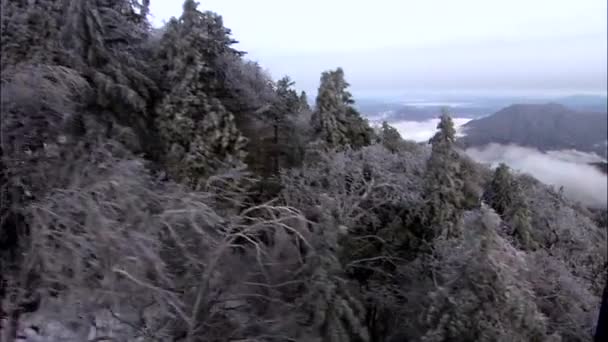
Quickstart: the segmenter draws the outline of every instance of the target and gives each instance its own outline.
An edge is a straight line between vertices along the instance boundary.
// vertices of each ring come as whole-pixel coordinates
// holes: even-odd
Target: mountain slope
[[[275,83],[256,62],[245,60],[219,15],[199,8],[195,0],[185,0],[181,17],[169,20],[161,37],[148,37],[148,1],[122,0],[1,1],[1,29],[0,178],[0,341],[190,341],[314,341],[319,342],[440,341],[590,341],[606,272],[606,211],[590,211],[531,177],[475,163],[454,146],[458,126],[444,110],[430,144],[414,144],[401,140],[397,131],[386,124],[376,133],[357,112],[342,68],[322,73],[314,110],[287,76]]]
[[[572,110],[559,104],[551,103],[547,104],[518,104],[507,107],[490,116],[471,121],[464,126],[465,137],[460,140],[467,147],[484,145],[489,143],[514,144],[537,148],[543,151],[565,149],[574,149],[587,152],[594,152],[604,157],[606,156],[607,118],[606,112],[580,112]]]

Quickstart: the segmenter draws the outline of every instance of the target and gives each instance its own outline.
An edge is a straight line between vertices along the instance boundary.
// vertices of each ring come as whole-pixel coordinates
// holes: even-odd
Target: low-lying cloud
[[[422,142],[427,141],[435,134],[437,125],[440,119],[439,118],[435,118],[424,121],[403,121],[391,123],[391,126],[395,127],[399,132],[402,138],[406,140],[411,140],[417,142]],[[472,119],[464,118],[453,118],[454,125],[457,130],[457,135],[460,136],[460,127],[470,121]]]
[[[608,198],[608,179],[606,175],[587,163],[605,161],[597,155],[571,150],[543,152],[539,150],[513,145],[490,144],[479,148],[470,148],[466,150],[467,154],[478,162],[489,163],[494,166],[501,162],[506,164],[513,169],[533,176],[544,183],[558,187],[563,186],[565,195],[572,199],[588,206],[599,207],[607,207]]]

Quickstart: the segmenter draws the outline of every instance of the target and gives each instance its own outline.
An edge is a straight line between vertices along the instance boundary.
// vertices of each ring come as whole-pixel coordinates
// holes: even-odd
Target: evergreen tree
[[[496,214],[486,208],[473,212],[468,212],[463,221],[466,229],[463,236],[441,243],[437,249],[437,281],[428,295],[430,300],[420,316],[424,318],[427,328],[420,341],[552,341],[549,337],[552,332],[541,309],[536,305],[534,293],[526,275],[527,265],[510,244],[498,235],[497,231],[500,221]]]
[[[159,108],[158,124],[161,136],[167,147],[167,165],[173,176],[195,186],[198,180],[208,175],[225,164],[235,165],[246,156],[244,150],[246,141],[236,127],[233,116],[229,113],[217,99],[210,98],[192,84],[185,84],[184,88],[178,87],[164,99]]]
[[[424,196],[423,222],[426,227],[422,237],[430,238],[442,234],[452,235],[457,234],[458,220],[464,205],[464,198],[463,194],[464,182],[461,175],[461,165],[458,154],[453,147],[455,139],[455,131],[452,120],[447,111],[444,109],[437,127],[438,131],[429,141],[432,145],[432,153],[427,165],[427,172],[425,182]]]
[[[62,9],[61,45],[63,49],[60,63],[76,70],[84,76],[91,85],[93,97],[87,104],[87,109],[98,114],[97,122],[105,125],[106,136],[116,135],[116,126],[126,126],[136,134],[137,146],[141,146],[148,156],[153,159],[159,158],[158,140],[153,124],[153,107],[158,95],[157,83],[153,79],[153,68],[150,62],[147,41],[149,37],[150,26],[147,20],[149,1],[123,0],[64,0],[65,5]]]
[[[303,91],[300,93],[299,100],[299,106],[300,104],[299,110],[300,112],[305,111],[310,111],[311,109],[308,100],[307,92]]]
[[[276,87],[276,92],[279,98],[279,105],[283,108],[279,108],[285,113],[293,113],[298,111],[300,103],[300,98],[297,93],[293,88],[295,84],[289,76],[285,76],[277,82]]]
[[[367,120],[363,118],[357,110],[350,106],[347,110],[346,122],[347,124],[347,136],[350,142],[350,146],[357,148],[370,145],[376,140],[375,133]]]
[[[96,112],[96,123],[105,125],[107,136],[115,134],[116,123],[133,129],[149,153],[153,151],[155,141],[151,121],[151,106],[156,93],[156,83],[151,80],[148,60],[143,58],[146,50],[144,46],[149,33],[149,24],[146,17],[148,12],[148,1],[125,0],[83,1],[66,0],[62,1],[39,0],[35,1],[2,1],[2,71],[12,75],[15,66],[26,68],[32,63],[42,67],[38,70],[62,70],[71,75],[85,78],[92,91],[80,103],[80,110]],[[60,74],[50,78],[51,81],[61,79],[65,76]]]
[[[484,194],[484,199],[502,218],[507,213],[508,209],[512,207],[515,202],[514,196],[516,195],[515,191],[516,185],[507,165],[501,162],[496,169],[490,185],[488,189]]]
[[[136,112],[143,118],[148,110],[149,101],[152,97],[156,88],[155,83],[147,76],[148,66],[142,62],[143,52],[141,47],[147,36],[148,25],[145,16],[147,12],[147,2],[139,6],[139,13],[133,6],[134,1],[122,0],[95,1],[91,0],[69,0],[68,15],[62,33],[65,47],[69,49],[71,55],[69,63],[85,75],[94,84],[96,96],[96,104],[103,108],[111,109],[115,113]],[[131,115],[119,117],[127,124],[131,124],[137,119]]]
[[[348,84],[344,81],[342,68],[339,68],[335,71],[328,71],[323,73],[321,77],[321,82],[316,101],[316,109],[311,119],[311,124],[315,133],[330,146],[345,145],[348,143],[345,133],[345,129],[344,125],[346,108],[353,103],[352,98],[350,93],[346,91]]]
[[[238,42],[231,37],[231,30],[224,27],[222,17],[214,12],[198,10],[198,2],[191,0],[186,0],[183,5],[183,15],[178,19],[173,19],[167,24],[166,32],[161,41],[160,57],[163,68],[172,85],[182,79],[187,73],[192,72],[191,66],[196,66],[196,77],[201,79],[203,88],[207,95],[218,98],[223,103],[231,95],[227,90],[224,72],[220,65],[223,58],[240,56],[244,54],[231,46]]]
[[[364,322],[366,316],[365,307],[353,292],[344,277],[344,268],[336,256],[339,245],[340,228],[335,227],[336,222],[327,211],[332,205],[325,201],[332,201],[326,197],[322,197],[323,206],[319,208],[322,222],[316,229],[315,249],[316,253],[311,259],[308,265],[308,270],[312,276],[309,281],[310,285],[308,292],[303,299],[304,307],[309,317],[303,332],[303,340],[313,340],[325,342],[345,342],[349,341],[366,342],[370,340],[369,332]]]
[[[218,97],[222,92],[221,70],[218,69],[219,58],[225,55],[238,55],[242,53],[230,47],[237,42],[230,37],[230,30],[224,27],[222,17],[212,12],[207,11],[203,12],[198,10],[198,3],[192,0],[185,0],[183,7],[183,15],[178,19],[172,18],[167,25],[165,33],[161,39],[159,55],[163,71],[169,82],[165,85],[169,88],[184,78],[195,77],[205,82],[204,89],[209,96]]]
[[[519,184],[510,172],[509,167],[502,162],[496,169],[490,185],[484,194],[484,200],[511,226],[514,235],[518,237],[523,248],[534,248],[535,244],[530,235],[531,229],[531,215],[527,203],[523,197]]]
[[[510,218],[510,222],[514,231],[514,235],[518,238],[522,248],[525,249],[535,249],[538,247],[531,235],[532,228],[531,221],[531,215],[530,211],[528,207],[525,203],[521,203],[515,207]]]
[[[61,29],[63,15],[65,8],[62,2],[58,1],[43,0],[34,2],[2,0],[1,23],[0,33],[2,44],[0,64],[3,73],[8,68],[17,64],[34,62],[54,64],[62,51],[59,40],[59,33]]]
[[[214,58],[231,50],[229,46],[235,41],[228,39],[228,31],[222,28],[221,17],[209,12],[201,12],[197,10],[197,4],[191,0],[184,2],[184,11],[179,20],[172,19],[161,41],[160,57],[167,80],[165,87],[170,90],[158,106],[156,122],[167,153],[167,161],[174,176],[193,185],[201,178],[214,171],[226,162],[233,165],[244,158],[245,139],[237,128],[234,117],[214,95],[221,88],[214,65]]]
[[[430,139],[429,143],[432,144],[433,151],[438,151],[442,153],[448,153],[451,149],[455,141],[455,135],[456,133],[453,122],[447,110],[444,108],[440,117],[440,121],[437,126],[438,132]]]
[[[344,78],[344,74],[343,69],[339,68],[334,71],[322,72],[321,81],[316,101],[316,108],[311,119],[311,123],[315,136],[323,141],[330,147],[348,146],[359,147],[371,144],[373,135],[373,131],[367,123],[353,107],[354,101],[350,92],[346,91],[349,85]]]
[[[462,155],[455,147],[456,129],[447,111],[443,111],[429,150],[403,141],[397,130],[384,121],[375,133],[356,110],[341,68],[323,73],[314,112],[288,76],[274,82],[256,62],[245,61],[219,15],[199,10],[197,1],[185,0],[181,17],[172,19],[157,37],[148,24],[149,0],[1,0],[2,75],[0,173],[0,340],[14,340],[35,330],[26,328],[35,323],[43,335],[32,340],[99,340],[108,335],[117,340],[174,340],[205,341],[238,340],[342,342],[391,341],[520,341],[589,340],[604,279],[606,231],[591,220],[606,222],[606,210],[602,220],[530,177],[517,176],[503,163],[493,172]],[[223,168],[242,165],[243,160],[257,174],[251,183],[247,173],[224,172]],[[163,148],[158,155],[139,155],[139,148],[159,141]],[[308,163],[304,163],[306,146],[322,146]],[[179,182],[159,176],[157,166]]]
[[[281,167],[281,160],[289,154],[294,152],[288,150],[292,147],[289,137],[291,130],[290,125],[294,116],[299,114],[300,110],[300,99],[297,93],[292,87],[296,84],[287,75],[277,82],[276,89],[277,99],[269,112],[273,131],[272,146],[273,173],[276,174]]]
[[[391,126],[385,121],[383,121],[382,124],[379,135],[380,135],[380,143],[390,151],[394,153],[398,151],[400,147],[402,141],[401,137],[399,133],[395,128]]]

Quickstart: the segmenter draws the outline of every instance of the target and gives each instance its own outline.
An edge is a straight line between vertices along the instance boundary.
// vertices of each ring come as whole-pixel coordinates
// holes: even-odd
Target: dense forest
[[[561,192],[503,165],[493,170],[472,161],[455,145],[455,130],[448,112],[442,113],[437,133],[426,146],[406,141],[388,124],[373,128],[355,108],[345,73],[340,67],[322,73],[314,106],[287,76],[277,81],[235,47],[235,40],[219,14],[206,11],[193,0],[185,0],[181,17],[170,20],[162,29],[153,29],[148,20],[149,0],[2,0],[1,104],[2,144],[0,259],[1,341],[315,341],[320,342],[425,341],[589,341],[594,333],[606,275],[606,214],[565,199]]]

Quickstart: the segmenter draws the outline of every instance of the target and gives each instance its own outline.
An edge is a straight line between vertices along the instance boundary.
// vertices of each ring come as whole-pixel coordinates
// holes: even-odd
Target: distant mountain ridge
[[[608,97],[604,96],[592,95],[574,95],[570,96],[564,97],[554,101],[558,103],[577,110],[591,111],[604,112],[607,110],[608,102]]]
[[[608,116],[606,112],[586,111],[576,111],[557,103],[549,103],[545,104],[517,104],[506,107],[492,115],[471,121],[464,125],[463,131],[466,135],[459,140],[466,147],[482,146],[490,143],[511,144],[536,148],[542,151],[554,150],[571,149],[587,152],[593,152],[604,158],[607,156],[606,143],[608,132]]]
[[[389,122],[410,121],[424,121],[437,118],[442,108],[446,108],[456,117],[476,119],[487,116],[515,103],[525,105],[541,105],[549,103],[559,104],[576,111],[589,112],[606,112],[608,107],[608,97],[601,95],[586,95],[582,94],[558,97],[490,97],[476,96],[460,97],[437,97],[424,100],[373,99],[367,98],[357,99],[356,105],[361,112],[370,119],[385,120]]]

